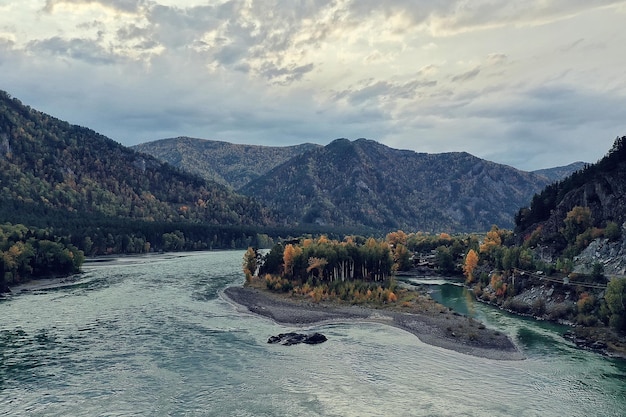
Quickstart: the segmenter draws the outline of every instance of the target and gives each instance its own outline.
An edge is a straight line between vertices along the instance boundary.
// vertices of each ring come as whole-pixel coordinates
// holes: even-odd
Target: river
[[[472,301],[463,295],[463,288],[443,282],[431,287],[435,298],[477,318],[512,337],[528,359],[520,361],[497,361],[465,355],[421,343],[416,337],[397,328],[371,323],[352,323],[312,326],[305,330],[323,332],[330,340],[320,345],[285,346],[266,344],[267,337],[293,329],[241,311],[220,297],[222,288],[243,283],[241,268],[243,250],[129,257],[87,263],[79,280],[66,287],[25,292],[0,300],[0,415],[21,416],[547,416],[626,416],[626,362],[580,350],[560,337],[561,327],[518,318]]]

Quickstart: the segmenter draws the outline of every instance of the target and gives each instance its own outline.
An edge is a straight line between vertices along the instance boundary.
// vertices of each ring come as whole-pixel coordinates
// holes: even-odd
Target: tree
[[[284,276],[293,276],[294,269],[294,265],[297,257],[302,254],[302,250],[300,247],[290,244],[285,246],[283,254],[284,272]]]
[[[450,249],[444,246],[439,246],[436,250],[436,260],[440,271],[446,273],[450,273],[454,272],[455,268],[455,264]]]
[[[310,257],[308,260],[308,265],[307,270],[306,268],[307,273],[311,273],[313,270],[317,271],[317,278],[319,279],[323,279],[323,273],[324,269],[328,263],[327,259],[315,257]]]
[[[246,277],[246,281],[249,282],[252,277],[256,275],[257,268],[260,255],[256,249],[249,247],[244,255],[243,264],[243,271]]]
[[[621,230],[620,226],[616,223],[611,221],[608,221],[606,227],[604,230],[604,236],[611,241],[617,241],[621,236]]]
[[[480,253],[485,253],[491,256],[494,249],[501,246],[502,241],[499,228],[494,224],[491,229],[487,234],[483,242],[479,248]]]
[[[393,253],[394,261],[396,270],[403,271],[408,271],[411,267],[411,255],[405,245],[398,243],[395,247]]]
[[[464,273],[466,277],[466,282],[470,283],[474,281],[474,277],[473,274],[474,270],[478,264],[479,257],[477,253],[471,248],[466,256],[465,262],[463,268]]]
[[[609,318],[609,324],[617,330],[626,331],[626,278],[614,278],[608,283],[605,296],[605,300],[611,314]]]
[[[395,246],[399,244],[406,245],[408,236],[407,235],[404,231],[400,230],[396,231],[398,232],[392,232],[388,234],[387,233],[386,240],[390,246]]]
[[[569,243],[573,243],[576,241],[576,237],[590,227],[592,223],[591,211],[589,207],[576,206],[568,212],[564,221],[565,227],[563,230],[563,234]]]

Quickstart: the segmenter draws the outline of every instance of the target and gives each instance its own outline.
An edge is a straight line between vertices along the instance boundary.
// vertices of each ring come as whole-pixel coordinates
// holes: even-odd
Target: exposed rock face
[[[594,264],[599,263],[604,266],[604,274],[608,276],[619,275],[626,275],[626,238],[616,242],[611,242],[607,239],[596,239],[574,259],[576,265],[575,272],[584,273],[588,274],[592,272]],[[622,236],[626,236],[626,230],[624,230],[625,223],[622,227]]]
[[[269,338],[267,343],[272,344],[279,344],[288,346],[302,343],[309,344],[319,344],[328,340],[325,335],[316,332],[312,334],[304,334],[291,332],[289,333],[280,334],[276,336],[272,336]]]

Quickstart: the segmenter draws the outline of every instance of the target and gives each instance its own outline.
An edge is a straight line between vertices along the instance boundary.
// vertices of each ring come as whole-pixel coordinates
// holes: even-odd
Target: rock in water
[[[318,344],[327,341],[327,339],[325,335],[316,332],[316,333],[307,336],[303,342],[303,343],[310,344]]]
[[[301,343],[310,344],[317,344],[325,342],[327,339],[322,333],[304,334],[291,332],[289,333],[280,334],[276,336],[272,336],[268,339],[267,343],[273,344],[277,343],[288,346],[297,344]]]

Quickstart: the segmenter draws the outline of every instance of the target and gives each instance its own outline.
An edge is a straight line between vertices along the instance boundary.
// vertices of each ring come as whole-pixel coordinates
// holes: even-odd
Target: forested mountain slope
[[[243,187],[240,192],[255,197],[280,213],[286,222],[305,224],[310,223],[339,226],[364,226],[384,231],[400,228],[408,230],[465,232],[488,230],[493,223],[503,227],[512,227],[515,212],[529,201],[533,194],[547,185],[550,181],[544,177],[480,159],[467,153],[426,154],[394,149],[370,140],[360,139],[352,142],[346,139],[337,139],[325,147],[308,151],[277,167],[264,176]]]
[[[183,172],[152,157],[138,153],[89,129],[73,125],[25,106],[5,92],[0,93],[0,218],[17,223],[31,224],[36,220],[43,226],[55,224],[55,219],[68,215],[83,217],[91,216],[140,220],[150,222],[179,222],[209,224],[265,224],[271,221],[266,211],[249,198],[235,194],[226,187]]]
[[[208,180],[213,180],[222,184],[231,186],[235,190],[258,178],[277,166],[297,155],[320,146],[308,143],[294,146],[281,147],[234,144],[226,142],[184,137],[164,139],[137,145],[131,148],[150,155],[188,172],[196,174]]]
[[[530,207],[521,209],[516,216],[516,229],[519,235],[528,238],[534,231],[536,239],[553,246],[557,252],[568,244],[567,237],[563,233],[567,216],[574,208],[579,207],[580,213],[586,218],[574,219],[573,214],[569,214],[571,220],[583,230],[588,227],[605,228],[609,222],[621,226],[626,220],[626,137],[617,137],[612,148],[603,159],[592,165],[588,165],[564,179],[548,186],[533,197]]]

